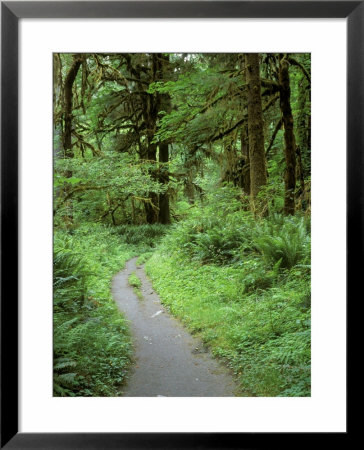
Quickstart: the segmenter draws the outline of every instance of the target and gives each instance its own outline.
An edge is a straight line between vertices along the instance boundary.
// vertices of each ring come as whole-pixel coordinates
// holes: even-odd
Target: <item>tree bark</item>
[[[159,145],[159,163],[161,163],[159,170],[159,182],[168,187],[169,179],[169,170],[168,165],[169,157],[168,142],[164,142]],[[169,196],[168,191],[163,192],[165,193],[160,193],[159,198],[159,213],[158,222],[162,224],[168,224],[172,221],[170,219],[170,215]]]
[[[307,173],[310,173],[310,114],[305,111],[311,109],[305,105],[309,102],[309,92],[310,92],[307,88],[307,83],[302,79],[300,83],[298,107],[298,111],[296,127],[296,144],[300,149],[301,153],[303,176],[305,177]]]
[[[252,211],[258,214],[263,214],[267,212],[267,205],[265,201],[258,201],[257,197],[262,187],[266,185],[267,181],[267,176],[264,143],[263,120],[261,93],[260,69],[259,60],[259,54],[250,53],[245,55],[246,77],[248,92],[248,122],[249,144],[250,174],[250,185],[251,205]]]
[[[64,158],[73,158],[74,154],[72,146],[72,130],[73,108],[73,86],[79,69],[82,62],[82,57],[78,54],[74,54],[72,64],[66,76],[63,89],[64,97],[64,111],[63,109],[64,126],[62,138]],[[67,227],[72,225],[73,219],[73,208],[72,201],[71,199],[65,203],[66,207],[66,212],[63,218],[63,220]],[[65,178],[72,178],[72,172],[70,169],[65,172]],[[69,192],[69,187],[64,187],[64,195],[66,199]]]
[[[147,160],[154,165],[150,171],[150,175],[153,180],[157,179],[156,172],[156,168],[157,154],[157,144],[153,142],[156,129],[159,108],[158,101],[158,94],[148,94],[145,96],[145,104],[143,113],[147,128]],[[159,208],[159,202],[158,195],[154,192],[150,192],[148,196],[150,201],[145,203],[146,220],[148,224],[153,224],[158,222]],[[160,71],[160,61],[156,54],[151,54],[151,83],[157,80],[158,75]]]
[[[158,195],[154,192],[149,192],[149,201],[145,203],[146,220],[148,224],[153,224],[158,222],[158,214],[159,208]],[[151,164],[156,163],[156,158],[157,144],[151,143],[149,139],[148,148],[147,159]],[[156,179],[156,170],[155,165],[149,172],[152,179]],[[153,136],[154,138],[154,133]]]
[[[299,92],[298,113],[296,127],[296,135],[297,139],[296,146],[296,181],[300,181],[300,186],[296,195],[296,206],[300,205],[302,211],[306,211],[306,199],[304,198],[305,190],[305,170],[303,162],[303,155],[307,155],[308,151],[307,139],[308,133],[308,123],[306,123],[306,115],[305,111],[307,91],[306,90],[306,84],[301,80]]]
[[[77,75],[79,69],[82,62],[81,56],[78,54],[74,55],[72,64],[69,70],[65,79],[64,86],[64,127],[63,140],[64,156],[67,158],[73,158],[74,155],[72,147],[72,122],[73,114],[72,116],[73,102],[73,85]]]
[[[242,158],[241,177],[241,186],[243,191],[246,195],[250,196],[250,169],[249,146],[249,141],[248,128],[247,124],[244,124],[241,130],[240,138],[241,140],[241,154]]]
[[[297,164],[296,165],[296,178],[300,183],[300,187],[298,192],[297,193],[297,198],[302,197],[305,191],[305,187],[304,176],[302,160],[301,154],[301,150],[299,146],[297,146],[296,151],[296,160]],[[305,205],[304,201],[301,200],[301,206],[302,210],[305,210]]]
[[[184,183],[184,195],[186,195],[189,204],[192,205],[195,203],[195,189],[193,183],[194,175],[193,170],[193,166],[189,164],[188,166],[185,166],[187,171],[187,175],[185,180]]]
[[[169,159],[169,141],[165,141],[159,144],[159,182],[168,188],[166,191],[159,194],[159,211],[158,222],[162,224],[167,224],[171,223],[170,214],[169,195],[168,191],[169,177],[169,169],[168,165]],[[159,54],[161,61],[161,79],[167,79],[170,71],[169,62],[169,55]],[[159,104],[160,110],[169,113],[171,110],[171,100],[169,94],[161,94]]]
[[[279,73],[280,95],[280,106],[284,128],[285,154],[286,169],[285,176],[285,186],[284,213],[287,215],[293,215],[295,212],[295,197],[296,175],[296,146],[294,132],[294,125],[292,111],[290,103],[290,89],[289,68],[289,64],[285,56],[281,54],[279,57]]]
[[[240,186],[239,181],[239,170],[238,157],[236,153],[235,144],[234,140],[230,137],[225,138],[223,145],[224,150],[221,156],[222,174],[221,180],[224,184],[224,182],[231,182],[235,186]]]

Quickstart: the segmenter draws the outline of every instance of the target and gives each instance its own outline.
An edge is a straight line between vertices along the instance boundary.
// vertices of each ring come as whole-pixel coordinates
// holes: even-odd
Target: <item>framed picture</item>
[[[315,432],[315,439],[335,433],[335,439],[347,439],[346,398],[346,291],[349,299],[362,268],[361,250],[363,199],[363,41],[364,2],[244,1],[204,1],[18,2],[1,2],[1,102],[1,202],[2,206],[1,343],[1,446],[5,448],[192,448],[257,448],[284,437],[288,445],[293,446],[298,434],[304,442]],[[72,72],[73,62],[80,67],[87,64],[81,55],[90,54],[89,67],[101,71],[113,70],[109,55],[148,55],[154,52],[183,56],[187,62],[192,54],[264,54],[268,65],[280,67],[283,52],[291,55],[291,62],[312,85],[312,220],[313,242],[312,277],[313,306],[312,392],[300,395],[283,389],[275,393],[233,398],[104,398],[101,389],[72,399],[66,384],[59,383],[57,392],[52,384],[52,287],[53,219],[53,164],[53,119],[57,112],[51,101],[58,97],[54,86],[55,54],[67,77],[66,69]],[[57,175],[63,188],[80,182],[76,168],[61,166]],[[80,152],[97,150],[70,128]],[[116,226],[121,217],[111,207],[111,192],[106,219]],[[70,213],[62,209],[68,197],[68,191],[60,196],[60,214],[78,215],[77,205]],[[144,207],[130,203],[131,218],[144,213]],[[87,90],[87,77],[80,82],[80,90]],[[158,85],[152,86],[163,98],[164,90]],[[310,55],[308,64],[295,55]],[[87,210],[87,214],[102,214],[97,208]],[[67,114],[63,112],[62,127],[66,127]],[[127,74],[136,82],[132,70]],[[288,199],[283,195],[284,209]],[[90,304],[97,301],[90,296]]]

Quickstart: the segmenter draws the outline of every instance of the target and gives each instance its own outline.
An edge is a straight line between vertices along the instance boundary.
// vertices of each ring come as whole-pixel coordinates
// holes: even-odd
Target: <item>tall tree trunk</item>
[[[222,170],[223,171],[221,181],[224,182],[230,182],[234,184],[234,186],[240,186],[239,179],[239,161],[238,156],[236,152],[234,139],[231,139],[231,137],[226,137],[223,146],[224,150],[221,156],[221,160]]]
[[[300,154],[302,163],[302,169],[304,179],[309,172],[310,173],[311,169],[310,164],[310,114],[308,113],[310,109],[310,104],[309,106],[310,98],[309,99],[310,92],[309,88],[302,75],[302,79],[299,83],[299,90],[298,113],[296,125],[296,143],[300,150]],[[301,164],[300,163],[297,158],[297,164]]]
[[[264,143],[263,120],[261,93],[260,69],[259,62],[259,54],[250,53],[245,55],[246,78],[248,91],[248,122],[249,144],[250,174],[250,183],[251,205],[252,211],[258,214],[263,214],[267,212],[267,205],[265,201],[258,201],[257,197],[262,187],[267,184],[267,176]]]
[[[159,213],[158,222],[162,224],[168,224],[171,222],[170,217],[170,211],[168,187],[169,181],[169,169],[168,165],[169,159],[169,144],[167,140],[159,144],[159,182],[165,186],[167,186],[167,190],[159,195]],[[161,60],[161,79],[168,79],[170,70],[169,63],[169,55],[158,54]],[[161,94],[159,104],[160,110],[169,113],[171,110],[171,100],[169,94]]]
[[[243,191],[246,195],[250,196],[250,169],[249,146],[248,124],[244,124],[241,130],[240,138],[241,142],[241,154],[242,158],[241,179],[241,186]]]
[[[296,175],[296,146],[294,132],[294,125],[292,112],[290,102],[290,90],[289,67],[289,63],[284,55],[280,54],[279,57],[279,73],[280,95],[280,106],[282,114],[282,118],[284,127],[285,155],[286,168],[285,177],[285,186],[284,213],[287,215],[293,215],[295,212],[295,197]]]
[[[296,124],[295,129],[296,127],[296,143],[298,147],[299,147],[301,151],[301,155],[307,153],[308,148],[307,147],[308,126],[305,109],[306,103],[306,95],[305,86],[306,85],[302,86],[304,80],[301,80],[299,92],[298,108],[298,112]]]
[[[193,184],[194,174],[194,167],[190,162],[189,164],[185,166],[187,173],[184,183],[184,194],[187,198],[189,204],[192,205],[195,203],[195,188]]]
[[[157,179],[156,171],[157,151],[157,144],[153,142],[156,129],[159,109],[159,101],[158,94],[146,94],[145,99],[144,111],[143,112],[147,128],[147,160],[154,166],[150,170],[150,175],[153,180]],[[150,200],[145,203],[146,220],[148,224],[153,224],[158,222],[159,208],[159,200],[158,195],[154,192],[150,192],[148,196]],[[160,61],[157,54],[151,54],[151,83],[157,81],[160,70]]]
[[[246,196],[250,197],[250,169],[249,146],[249,140],[248,123],[246,120],[242,125],[240,131],[241,155],[239,163],[240,181],[240,186]],[[246,70],[246,66],[244,54],[240,54],[237,59],[241,70],[245,74]],[[243,104],[247,105],[247,93],[244,89],[243,94]],[[248,115],[247,108],[246,106],[244,113]]]
[[[66,76],[64,84],[64,127],[63,140],[64,156],[67,158],[73,158],[74,155],[72,147],[72,124],[73,94],[73,85],[77,75],[79,69],[82,62],[82,57],[78,54],[74,55],[72,64]]]
[[[148,224],[153,224],[158,222],[158,214],[159,208],[158,195],[154,192],[149,192],[149,199],[145,204],[146,220]],[[156,179],[156,170],[155,166],[156,160],[157,145],[153,143],[152,144],[149,139],[147,158],[149,162],[153,164],[153,168],[149,171],[152,179]],[[152,139],[154,137],[154,133],[153,135]]]
[[[300,183],[300,187],[298,192],[297,193],[297,199],[300,198],[301,200],[301,208],[304,212],[305,208],[305,202],[303,198],[303,197],[305,190],[304,173],[301,154],[301,150],[299,146],[297,146],[296,151],[296,178]]]
[[[80,54],[74,54],[72,64],[66,76],[64,83],[64,109],[63,113],[64,121],[64,126],[62,139],[63,143],[64,158],[73,158],[74,154],[72,146],[72,130],[73,108],[73,86],[83,59]],[[71,198],[66,203],[66,212],[63,218],[64,223],[69,226],[73,223],[73,208]],[[65,178],[72,178],[72,172],[70,169],[65,172]],[[64,190],[65,197],[67,197],[69,190],[68,186]]]
[[[159,180],[162,184],[168,188],[169,178],[169,170],[168,165],[169,157],[168,142],[164,142],[159,145],[159,163],[161,163],[159,170]],[[170,224],[170,215],[169,196],[168,191],[163,192],[165,193],[160,193],[159,198],[159,213],[158,222],[162,224]]]

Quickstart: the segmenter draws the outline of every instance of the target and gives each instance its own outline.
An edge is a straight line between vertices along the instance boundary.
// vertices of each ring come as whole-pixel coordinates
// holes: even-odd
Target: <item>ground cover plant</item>
[[[229,227],[239,224],[235,231],[236,241],[230,241],[228,249],[223,235],[218,239],[214,230],[218,220],[214,214],[210,229],[206,217],[194,218],[190,224],[177,225],[148,262],[146,268],[156,289],[171,312],[182,320],[189,329],[201,337],[205,345],[211,348],[214,355],[224,358],[238,378],[242,395],[265,396],[309,396],[310,390],[310,239],[305,218],[285,218],[281,216],[254,222],[244,212],[232,218]],[[225,216],[221,225],[222,230],[229,222],[229,217]],[[271,244],[266,248],[266,239]]]
[[[133,289],[135,293],[141,301],[143,299],[143,295],[141,291],[141,285],[142,285],[141,281],[138,277],[134,271],[129,277],[128,280],[129,284],[135,289]]]
[[[111,297],[110,282],[112,275],[124,265],[126,260],[132,256],[132,252],[119,244],[116,238],[101,226],[89,226],[80,228],[72,234],[59,231],[55,234],[54,247],[54,389],[55,395],[66,396],[113,395],[117,393],[117,386],[123,382],[126,375],[126,370],[131,357],[131,343],[126,322],[121,315]]]
[[[54,396],[118,396],[120,385],[125,382],[132,357],[132,344],[129,332],[129,326],[111,297],[111,280],[114,274],[123,268],[127,260],[148,248],[149,234],[134,226],[134,234],[139,237],[139,246],[126,244],[127,237],[119,238],[121,230],[94,224],[85,224],[70,233],[66,230],[56,230],[54,241]],[[150,230],[154,238],[158,233]]]

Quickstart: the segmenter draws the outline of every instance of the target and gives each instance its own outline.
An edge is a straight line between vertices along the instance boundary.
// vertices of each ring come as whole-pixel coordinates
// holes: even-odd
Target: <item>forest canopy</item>
[[[55,285],[55,395],[115,395],[116,385],[124,380],[132,351],[127,326],[114,304],[108,300],[110,277],[132,255],[145,255],[147,271],[168,306],[193,332],[199,333],[215,355],[225,358],[241,382],[243,395],[310,395],[310,245],[311,115],[311,55],[304,53],[230,53],[226,54],[176,53],[55,53],[53,57]],[[98,352],[88,347],[92,335],[111,343],[106,357],[101,342]],[[100,361],[103,357],[120,369],[105,373]],[[209,312],[205,318],[201,308]]]
[[[310,55],[306,54],[152,54],[54,54],[55,198],[55,220],[64,222],[72,209],[73,222],[86,218],[105,223],[156,223],[169,224],[178,213],[174,200],[181,188],[192,205],[196,196],[203,196],[205,192],[204,180],[214,175],[223,186],[229,184],[240,189],[244,199],[257,214],[266,214],[268,209],[289,214],[309,209],[310,169]],[[274,194],[275,205],[267,205]]]

